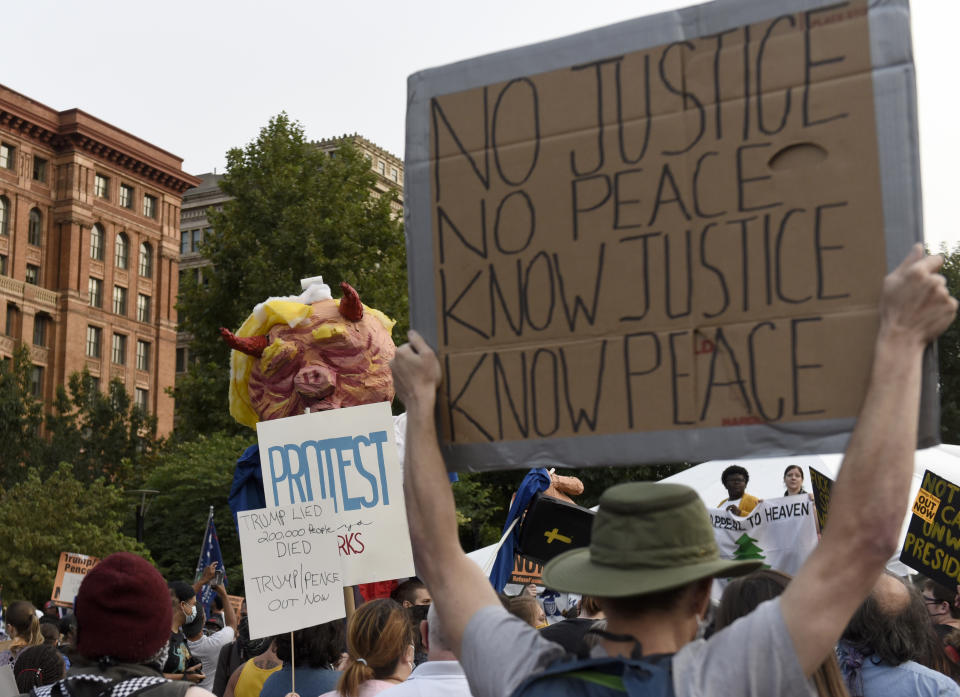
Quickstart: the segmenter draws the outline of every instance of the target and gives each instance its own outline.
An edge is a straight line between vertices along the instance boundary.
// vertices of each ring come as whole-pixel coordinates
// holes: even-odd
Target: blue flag
[[[236,462],[233,480],[228,498],[228,502],[233,514],[235,524],[237,524],[237,516],[239,512],[264,508],[266,504],[262,478],[262,474],[258,444],[253,444],[247,448]]]
[[[212,563],[217,562],[217,568],[225,571],[223,584],[226,588],[227,582],[225,568],[214,521],[214,509],[211,505],[206,529],[195,575],[195,580],[199,579],[204,569]],[[203,609],[206,616],[210,617],[210,607],[216,594],[212,584],[207,584],[201,588],[197,601]]]
[[[529,471],[522,481],[512,502],[502,533],[507,536],[498,552],[496,560],[490,574],[490,580],[495,590],[499,593],[508,582],[514,567],[514,554],[520,539],[520,528],[518,519],[522,516],[530,502],[536,493],[546,490],[550,485],[551,479],[549,474],[545,468],[534,468]],[[508,535],[506,531],[517,521]]]

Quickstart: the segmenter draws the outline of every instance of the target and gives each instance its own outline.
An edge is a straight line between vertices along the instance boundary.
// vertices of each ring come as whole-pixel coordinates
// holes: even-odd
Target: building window
[[[7,336],[16,337],[19,324],[19,309],[14,303],[8,303],[7,308],[5,326],[5,332]]]
[[[116,314],[125,316],[127,312],[127,289],[120,286],[114,286],[113,295],[113,312]]]
[[[99,359],[101,357],[102,335],[102,328],[87,325],[86,350],[85,352],[87,357]]]
[[[91,391],[95,394],[101,392],[101,385],[100,378],[95,376],[91,376],[90,381]]]
[[[4,196],[0,196],[0,235],[5,236],[9,234],[8,222],[9,218],[9,200]]]
[[[105,234],[103,228],[98,224],[94,224],[91,229],[90,244],[90,258],[97,261],[103,261],[104,255],[104,242]]]
[[[124,208],[131,209],[133,208],[133,200],[134,192],[133,187],[121,183],[119,191],[119,205]]]
[[[128,265],[128,251],[129,247],[128,238],[125,233],[119,233],[116,238],[115,243],[115,264],[118,269],[127,269]]]
[[[8,276],[8,260],[6,255],[0,255],[0,275],[4,276]]]
[[[137,340],[136,353],[136,369],[142,371],[149,371],[150,355],[150,343],[142,340]]]
[[[39,284],[40,269],[37,265],[27,264],[26,267],[25,282],[29,284],[35,285]]]
[[[151,297],[143,294],[138,294],[137,301],[137,320],[140,322],[149,323],[151,320]]]
[[[175,372],[178,373],[182,373],[186,371],[186,348],[182,347],[176,349]]]
[[[15,152],[16,148],[12,145],[5,143],[0,143],[0,167],[13,170],[15,166]]]
[[[90,307],[102,308],[103,295],[102,292],[102,280],[91,276],[88,281],[88,294],[89,298],[88,302]]]
[[[94,192],[96,196],[100,198],[109,199],[109,178],[100,174],[95,174],[95,185]]]
[[[111,359],[114,364],[125,365],[126,361],[126,345],[127,337],[122,334],[113,334],[112,336]]]
[[[40,212],[37,208],[32,208],[29,214],[28,227],[28,243],[35,246],[40,246],[42,243],[42,216]]]
[[[149,413],[149,390],[137,387],[135,388],[134,401],[135,405],[145,413]]]
[[[152,277],[152,248],[149,243],[143,242],[139,248],[139,259],[138,268],[140,276],[150,278]]]
[[[194,229],[181,232],[181,254],[184,255],[198,252],[201,243],[204,237],[204,229]],[[207,228],[208,232],[211,229]]]
[[[34,320],[33,344],[39,346],[46,347],[47,329],[49,321],[49,316],[42,314],[36,314]]]
[[[30,388],[32,396],[36,398],[42,398],[44,369],[43,366],[33,365],[31,369],[30,380]]]
[[[144,193],[143,202],[143,215],[149,218],[156,218],[156,207],[157,201],[156,197]]]
[[[385,176],[385,164],[382,160],[378,160],[377,163],[377,168],[380,175]]]
[[[390,171],[390,177],[394,182],[398,182],[399,180],[399,173],[397,168],[391,166]]]
[[[35,155],[33,158],[33,172],[32,176],[33,180],[41,182],[46,182],[47,178],[47,160]]]

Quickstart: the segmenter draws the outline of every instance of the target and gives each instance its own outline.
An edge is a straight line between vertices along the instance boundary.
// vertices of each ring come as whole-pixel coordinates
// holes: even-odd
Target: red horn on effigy
[[[339,311],[341,315],[347,319],[355,322],[360,320],[363,315],[363,306],[356,290],[346,282],[341,282],[340,285],[343,292],[343,295],[339,304]]]
[[[221,327],[220,332],[227,344],[233,349],[254,357],[261,357],[264,350],[268,345],[268,336],[238,337],[225,327]]]

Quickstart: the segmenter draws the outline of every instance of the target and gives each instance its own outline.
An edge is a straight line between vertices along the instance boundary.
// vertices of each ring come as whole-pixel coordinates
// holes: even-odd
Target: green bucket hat
[[[592,529],[590,546],[565,552],[547,563],[543,571],[543,584],[554,590],[606,597],[621,597],[646,594],[671,589],[708,577],[730,577],[744,575],[760,568],[763,561],[734,561],[720,558],[709,518],[704,505],[694,490],[680,484],[636,482],[613,486],[602,495]]]

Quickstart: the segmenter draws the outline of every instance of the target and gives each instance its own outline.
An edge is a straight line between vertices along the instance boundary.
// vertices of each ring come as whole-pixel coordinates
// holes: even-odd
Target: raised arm
[[[943,260],[938,256],[925,257],[921,246],[917,244],[904,261],[885,279],[880,308],[880,323],[868,390],[831,496],[830,516],[821,542],[782,595],[782,612],[800,662],[809,676],[835,645],[852,614],[868,594],[888,560],[896,553],[902,521],[907,508],[916,446],[921,377],[921,358],[925,347],[945,330],[956,314],[957,301],[949,296],[944,279],[938,272]]]
[[[217,562],[212,562],[211,564],[204,568],[200,577],[194,582],[193,587],[195,593],[199,594],[204,585],[205,585],[214,578],[216,572]]]
[[[239,621],[228,596],[224,585],[220,584],[213,587],[223,603],[224,609],[224,616],[225,626],[231,627],[234,631],[234,635],[236,636]]]
[[[445,634],[454,652],[459,656],[462,637],[468,622],[475,612],[485,605],[498,605],[499,601],[491,585],[478,566],[466,557],[459,543],[454,501],[449,481],[438,443],[434,419],[436,392],[441,380],[441,370],[438,358],[418,333],[409,331],[409,343],[400,347],[391,365],[396,389],[407,410],[407,425],[404,482],[405,503],[417,574],[427,585],[442,621]]]

